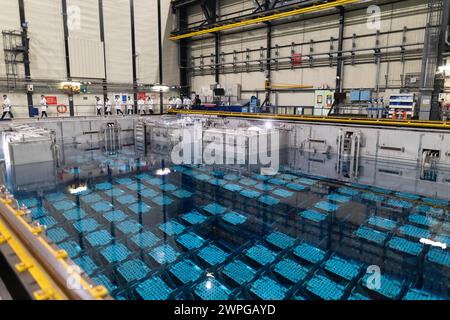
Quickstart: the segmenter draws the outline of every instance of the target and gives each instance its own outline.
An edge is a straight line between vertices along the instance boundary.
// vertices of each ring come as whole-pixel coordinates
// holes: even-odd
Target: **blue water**
[[[447,299],[450,285],[450,250],[419,243],[422,237],[450,246],[449,202],[360,184],[344,184],[306,175],[299,171],[286,169],[273,177],[260,176],[257,172],[243,175],[217,167],[170,166],[171,173],[160,177],[155,172],[162,164],[146,167],[137,159],[126,162],[114,161],[100,154],[97,159],[105,162],[104,177],[83,179],[79,176],[85,170],[84,166],[66,168],[61,172],[74,178],[52,191],[17,193],[17,198],[31,209],[34,220],[46,225],[48,237],[66,251],[76,263],[97,282],[106,286],[115,299],[335,299],[349,300],[380,299]],[[368,266],[378,266],[381,272],[379,286],[372,286],[373,274]],[[85,183],[89,189],[78,194],[70,194],[69,187],[75,188]],[[135,159],[130,153],[124,158]]]

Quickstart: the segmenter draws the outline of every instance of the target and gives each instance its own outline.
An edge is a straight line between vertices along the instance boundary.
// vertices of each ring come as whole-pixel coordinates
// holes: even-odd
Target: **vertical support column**
[[[130,0],[130,11],[131,31],[131,35],[132,57],[132,61],[133,83],[133,91],[134,109],[134,113],[137,114],[137,92],[138,88],[137,83],[137,74],[136,53],[136,48],[135,27],[135,17],[134,4],[134,0]]]
[[[267,39],[266,58],[265,79],[265,100],[262,106],[266,105],[264,106],[270,107],[271,105],[271,100],[270,102],[271,94],[271,77],[272,55],[272,24],[269,22],[267,22]]]
[[[158,49],[159,71],[159,85],[163,85],[163,65],[162,44],[162,35],[161,14],[161,0],[157,0],[157,12],[158,20],[157,18],[158,28]],[[163,99],[163,93],[161,90],[160,95],[160,113],[162,114],[164,110]]]
[[[24,67],[25,79],[27,83],[30,82],[31,84],[31,73],[30,69],[29,50],[28,28],[25,15],[25,11],[24,0],[19,0],[19,4],[20,22],[22,30],[22,36],[21,43],[22,41],[22,46],[26,48],[23,54],[24,62]],[[27,90],[27,100],[29,117],[33,116],[32,112],[33,108],[33,93]]]
[[[339,9],[339,31],[338,46],[337,63],[336,86],[336,92],[340,93],[343,92],[343,83],[344,65],[343,52],[342,54],[343,49],[344,35],[345,13],[344,7],[340,6]]]
[[[188,74],[188,46],[189,40],[185,39],[181,39],[178,43],[179,55],[179,63],[180,71],[179,69],[180,80],[180,84],[181,90],[183,94],[189,94],[191,90],[190,88]],[[178,8],[176,12],[177,22],[177,30],[187,29],[187,11],[183,5],[182,7]]]
[[[65,46],[66,62],[67,80],[71,82],[70,56],[69,55],[69,45],[68,41],[69,35],[67,11],[67,2],[66,0],[62,0],[63,21],[64,39]],[[73,94],[69,94],[68,96],[69,102],[69,108],[70,116],[74,116],[74,111]]]
[[[103,44],[103,52],[104,66],[105,72],[103,80],[102,78],[103,96],[103,101],[106,102],[106,98],[108,97],[107,76],[106,63],[106,47],[105,42],[104,21],[103,0],[99,0],[99,12],[100,32],[100,39]]]

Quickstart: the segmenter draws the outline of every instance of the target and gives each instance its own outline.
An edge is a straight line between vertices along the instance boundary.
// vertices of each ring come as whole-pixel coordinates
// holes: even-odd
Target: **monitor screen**
[[[225,96],[225,89],[221,88],[216,88],[218,89],[214,89],[214,95],[217,96]]]

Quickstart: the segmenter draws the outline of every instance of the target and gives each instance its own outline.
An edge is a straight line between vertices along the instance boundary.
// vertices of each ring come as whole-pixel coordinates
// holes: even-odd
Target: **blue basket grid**
[[[81,196],[81,200],[86,203],[91,204],[89,203],[94,203],[102,200],[102,197],[99,195],[95,193],[91,194],[90,194],[83,196]]]
[[[342,258],[337,256],[333,256],[326,262],[324,266],[326,270],[347,280],[351,281],[357,277],[361,269],[361,265],[355,262],[346,260]]]
[[[185,228],[186,227],[176,221],[170,221],[162,224],[160,224],[159,229],[163,232],[170,236],[172,236],[180,234],[184,232]]]
[[[441,249],[436,248],[432,248],[428,253],[426,257],[428,261],[450,268],[450,253]]]
[[[74,258],[80,254],[82,250],[81,248],[75,241],[71,240],[70,241],[62,242],[58,244],[58,247],[66,251],[68,254],[70,258]]]
[[[392,193],[392,191],[387,189],[376,187],[370,186],[370,189],[375,192],[378,193],[385,194],[387,195]]]
[[[428,230],[420,228],[410,225],[404,225],[399,228],[399,232],[405,235],[416,238],[420,239],[421,238],[427,238],[427,239],[431,237],[431,233]]]
[[[37,206],[39,204],[39,200],[36,198],[25,198],[27,199],[23,199],[19,200],[19,204],[22,205],[22,204],[26,206],[27,208],[31,208]]]
[[[163,191],[168,192],[174,191],[178,188],[175,185],[166,183],[167,184],[163,184],[158,187]]]
[[[143,180],[150,184],[154,186],[159,186],[163,184],[164,183],[161,178],[153,178],[149,179],[145,179]]]
[[[228,212],[221,217],[221,219],[235,226],[238,225],[240,225],[246,222],[247,221],[247,217],[241,214],[231,211],[233,212]]]
[[[63,211],[71,209],[75,207],[76,205],[73,201],[67,200],[63,200],[58,202],[53,203],[54,208],[59,211]]]
[[[245,189],[240,192],[241,195],[251,199],[258,198],[261,194],[260,192],[253,190],[249,189]]]
[[[428,227],[436,227],[440,222],[435,219],[418,214],[413,214],[409,216],[408,219],[411,223],[413,223]]]
[[[110,211],[113,207],[113,205],[109,202],[105,201],[101,201],[91,205],[91,207],[94,211],[99,212],[106,212]]]
[[[223,263],[229,255],[221,249],[214,245],[210,245],[201,249],[200,249],[197,255],[199,257],[209,264],[209,265],[214,266]]]
[[[180,199],[184,199],[189,198],[194,194],[184,189],[180,189],[173,192],[172,191],[172,195]]]
[[[285,186],[288,188],[295,191],[302,191],[306,189],[306,187],[300,184],[296,183],[291,182],[293,183],[289,183]]]
[[[129,210],[136,214],[147,214],[151,211],[152,207],[141,201],[138,202],[128,206]]]
[[[410,288],[404,297],[403,300],[412,300],[416,301],[419,300],[446,300],[442,297],[440,297],[428,292],[421,290],[413,288]]]
[[[384,242],[388,236],[388,234],[383,232],[378,231],[367,227],[366,226],[362,226],[354,233],[359,237],[375,243],[380,244],[384,243]]]
[[[189,259],[185,259],[173,265],[169,270],[174,276],[184,284],[197,281],[203,273],[203,270],[195,264],[190,260]]]
[[[216,186],[222,186],[227,183],[227,181],[222,179],[216,178],[214,178],[210,180],[209,183]]]
[[[450,248],[450,236],[442,235],[437,235],[434,239],[434,241],[440,242],[446,244],[448,248],[449,246]]]
[[[116,225],[117,227],[122,233],[127,234],[133,234],[138,232],[142,230],[142,225],[139,223],[133,220],[124,220]]]
[[[144,231],[136,234],[131,237],[131,239],[139,248],[144,249],[152,247],[157,243],[158,243],[160,239],[150,231]]]
[[[258,174],[254,174],[252,177],[255,179],[262,181],[266,181],[270,179],[270,177],[265,175]]]
[[[334,193],[327,196],[327,198],[328,200],[341,203],[346,203],[350,201],[350,197],[341,195],[336,193]]]
[[[124,195],[117,198],[117,201],[122,204],[124,205],[128,205],[136,202],[137,200],[135,196],[127,194],[129,195]]]
[[[122,196],[125,192],[125,191],[119,188],[115,187],[115,188],[108,190],[107,190],[103,192],[104,194],[107,198],[116,197]]]
[[[282,186],[287,184],[288,182],[282,179],[276,178],[271,178],[273,179],[269,179],[268,182],[275,185]]]
[[[112,283],[110,279],[106,276],[102,274],[100,274],[95,277],[92,278],[92,280],[96,283],[105,287],[110,293],[116,290],[117,290],[117,286]]]
[[[231,181],[235,181],[240,179],[240,177],[238,175],[234,174],[226,174],[224,177],[225,180]]]
[[[205,244],[206,240],[199,236],[193,233],[186,233],[177,237],[176,241],[181,244],[181,245],[187,249],[192,250],[200,248]]]
[[[66,196],[61,192],[54,192],[56,193],[52,193],[45,195],[45,199],[50,202],[55,202],[60,201],[66,199]]]
[[[126,186],[127,189],[133,191],[139,191],[144,189],[145,187],[142,183],[138,182],[140,183],[133,183]]]
[[[448,206],[450,201],[441,199],[427,198],[427,197],[422,199],[423,201],[424,202],[433,205],[444,206]]]
[[[223,188],[229,191],[234,192],[238,192],[242,190],[244,188],[239,185],[233,183],[229,183],[225,185],[224,184]]]
[[[150,270],[144,262],[140,260],[136,259],[132,259],[127,261],[119,266],[117,269],[121,276],[128,282],[144,279],[150,271]]]
[[[275,187],[266,183],[261,183],[255,186],[254,187],[264,192],[268,192],[273,190]]]
[[[347,187],[342,187],[338,189],[338,192],[345,195],[350,196],[355,196],[359,194],[360,192],[354,189]]]
[[[83,209],[79,208],[75,208],[67,211],[62,214],[65,218],[65,219],[70,221],[83,219],[86,215],[86,213]]]
[[[49,228],[46,232],[49,239],[50,238],[53,242],[58,243],[62,241],[63,241],[69,237],[69,235],[63,228],[59,227],[56,228],[50,229]]]
[[[174,248],[167,244],[165,244],[155,248],[149,253],[152,258],[161,265],[164,264],[171,263],[173,262],[178,258],[179,254]]]
[[[47,217],[41,217],[36,219],[40,224],[46,226],[47,228],[51,228],[57,224],[57,222],[54,218],[50,216],[45,216]]]
[[[124,220],[128,217],[123,211],[119,210],[113,210],[115,211],[111,211],[104,214],[103,217],[110,222],[120,222]]]
[[[321,210],[328,212],[333,212],[338,210],[339,209],[339,205],[333,204],[329,202],[323,201],[316,203],[314,207]]]
[[[413,204],[410,202],[398,199],[389,199],[387,202],[388,205],[394,207],[404,209],[409,209],[413,207]]]
[[[181,216],[182,219],[193,225],[200,224],[201,224],[207,220],[207,218],[196,210],[194,210],[190,212]]]
[[[289,174],[283,173],[285,174],[281,174],[281,178],[288,181],[292,181],[298,178],[297,177],[297,176],[290,174]]]
[[[147,188],[139,191],[139,194],[143,197],[152,199],[151,198],[158,196],[159,193],[152,189],[148,188]]]
[[[99,225],[97,221],[95,219],[91,218],[89,218],[85,219],[79,220],[73,223],[73,227],[79,232],[81,233],[85,232],[89,232],[93,231],[99,227]]]
[[[41,218],[49,214],[46,208],[42,207],[38,206],[40,207],[35,207],[30,209],[31,213],[32,219],[36,219]]]
[[[210,204],[203,206],[203,208],[202,209],[209,213],[213,215],[219,215],[225,212],[226,210],[226,208],[217,203],[210,203]]]
[[[274,271],[286,279],[294,283],[297,283],[305,279],[309,271],[309,269],[299,264],[291,259],[286,258],[282,260],[275,265]]]
[[[361,198],[368,201],[379,202],[385,201],[384,200],[385,197],[381,195],[375,194],[371,192],[364,192],[363,194],[362,192]]]
[[[101,250],[101,254],[108,262],[109,263],[113,263],[120,262],[126,259],[131,255],[131,251],[124,245],[120,243],[116,243],[116,244],[109,245],[109,246]]]
[[[412,255],[417,256],[422,252],[424,245],[418,242],[414,242],[398,237],[394,237],[388,242],[388,246],[393,249]]]
[[[317,183],[317,181],[312,179],[305,178],[301,178],[295,181],[304,185],[311,186]]]
[[[242,285],[251,281],[255,277],[256,273],[254,269],[247,265],[243,262],[239,260],[235,260],[228,264],[224,267],[222,272],[227,276],[237,283],[237,284]]]
[[[273,195],[274,194],[280,197],[284,198],[288,198],[293,196],[294,194],[293,192],[283,189],[277,189],[273,191]]]
[[[129,178],[118,178],[120,179],[115,179],[115,182],[118,184],[123,185],[127,185],[131,184],[135,182],[133,179]]]
[[[262,195],[262,196],[258,198],[258,201],[266,205],[270,206],[277,205],[279,202],[280,204],[280,200],[271,196],[267,195]]]
[[[402,198],[412,200],[417,200],[421,198],[421,197],[415,194],[408,193],[402,192],[395,192],[394,194],[399,197]]]
[[[344,287],[341,285],[322,275],[316,275],[307,282],[306,289],[314,294],[319,297],[325,300],[340,300],[344,294]]]
[[[348,298],[348,300],[354,301],[358,301],[371,300],[368,297],[360,293],[356,292],[352,292]]]
[[[89,256],[83,255],[74,260],[74,262],[80,267],[89,275],[91,275],[99,268],[95,263]]]
[[[139,175],[138,173],[135,177],[139,180],[150,179],[153,178],[147,173],[141,173]]]
[[[390,299],[398,299],[402,289],[402,285],[400,282],[385,275],[380,275],[379,283],[374,283],[370,278],[373,274],[366,274],[362,280],[362,285],[368,289],[382,295],[383,296]],[[372,280],[376,280],[375,278]]]
[[[305,242],[303,242],[293,250],[293,253],[297,256],[311,263],[315,264],[322,260],[325,256],[325,252],[321,249],[311,245]]]
[[[103,246],[109,244],[113,239],[113,238],[109,232],[105,230],[100,230],[88,234],[87,236],[86,234],[86,239],[92,247]]]
[[[306,210],[304,211],[299,213],[299,216],[303,217],[303,218],[314,222],[319,223],[327,219],[328,216],[327,215],[314,210]]]
[[[214,278],[209,278],[203,282],[202,282],[195,287],[194,292],[200,299],[205,300],[228,300],[232,291],[226,287]]]
[[[141,298],[145,300],[164,300],[168,299],[170,295],[173,291],[159,276],[155,276],[149,279],[142,283],[137,286],[136,291]]]
[[[292,237],[281,232],[275,231],[270,234],[266,237],[266,241],[271,244],[281,249],[286,249],[294,245],[296,240]]]
[[[257,184],[258,182],[252,179],[246,178],[242,178],[244,179],[239,180],[239,183],[246,186],[253,186]]]
[[[258,297],[263,300],[280,300],[285,299],[288,291],[288,289],[284,287],[280,284],[267,276],[263,276],[252,283],[250,287],[250,291]]]
[[[373,216],[368,219],[368,224],[373,225],[371,226],[376,226],[383,229],[391,231],[397,227],[397,222],[384,218],[377,216]]]
[[[212,178],[210,177],[212,176],[210,176],[206,174],[201,173],[199,174],[195,174],[194,173],[193,178],[200,181],[206,181]]]
[[[173,200],[169,197],[165,195],[162,195],[155,197],[150,200],[160,206],[165,206],[169,205],[173,203]]]
[[[257,244],[247,250],[246,255],[248,257],[259,264],[264,266],[269,264],[276,260],[277,254],[264,246]]]

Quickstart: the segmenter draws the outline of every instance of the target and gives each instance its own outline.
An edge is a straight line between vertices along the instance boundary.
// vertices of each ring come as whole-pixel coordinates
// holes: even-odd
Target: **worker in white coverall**
[[[41,95],[40,107],[41,109],[41,120],[45,115],[46,119],[48,117],[47,113],[48,105],[47,101],[44,95]]]
[[[102,100],[99,97],[95,97],[96,101],[96,105],[97,115],[100,116],[102,115],[102,112],[101,111],[104,107]]]
[[[3,95],[3,114],[1,118],[2,121],[6,115],[9,114],[11,119],[15,118],[14,117],[11,111],[12,106],[11,103],[10,99],[6,96],[8,95]]]
[[[133,114],[134,102],[129,95],[128,98],[126,105],[127,107],[127,114],[130,115],[128,114]]]
[[[109,114],[110,115],[112,115],[111,108],[112,110],[112,105],[110,100],[108,99],[110,98],[106,98],[105,101],[105,116]]]
[[[147,106],[149,114],[153,114],[154,113],[153,108],[154,103],[152,97],[149,96],[147,99]]]
[[[190,110],[192,107],[193,102],[192,101],[187,95],[183,100],[183,105],[185,109]]]
[[[179,97],[177,97],[175,101],[176,110],[177,109],[182,109],[183,107],[183,102],[181,98]]]
[[[117,115],[122,114],[123,116],[123,113],[121,109],[122,102],[119,95],[118,94],[115,98],[115,103],[116,113]]]
[[[137,103],[138,107],[138,110],[139,114],[146,114],[145,107],[145,101],[142,96],[141,96],[138,101]]]

